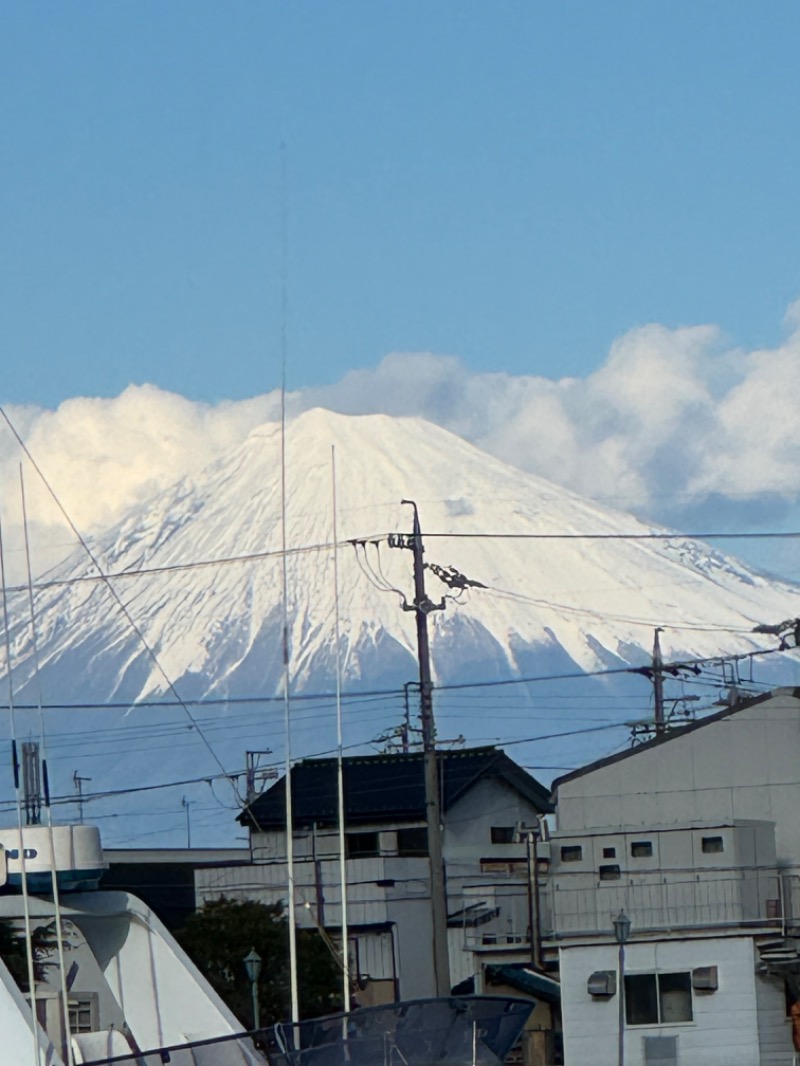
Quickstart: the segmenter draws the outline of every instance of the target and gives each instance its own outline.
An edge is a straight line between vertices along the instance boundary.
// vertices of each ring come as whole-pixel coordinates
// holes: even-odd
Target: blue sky
[[[0,2],[0,153],[2,402],[53,406],[71,396],[116,396],[130,383],[148,382],[196,400],[236,399],[261,394],[278,383],[281,291],[281,143],[285,142],[289,241],[289,385],[312,386],[336,382],[348,369],[374,366],[393,350],[457,354],[469,370],[583,377],[602,364],[614,339],[644,323],[718,324],[731,344],[751,348],[779,343],[785,309],[800,295],[799,76],[796,59],[800,6],[787,2],[509,2],[341,0],[331,3],[82,0],[80,4]]]

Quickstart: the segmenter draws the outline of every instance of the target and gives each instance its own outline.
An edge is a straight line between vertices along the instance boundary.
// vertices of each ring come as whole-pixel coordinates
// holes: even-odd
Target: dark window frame
[[[701,849],[704,854],[718,854],[723,853],[725,849],[723,836],[705,836],[701,838]]]
[[[624,979],[625,989],[625,1022],[628,1027],[686,1024],[694,1022],[694,1012],[691,971],[670,971],[664,972],[635,974],[626,974]],[[667,1003],[665,996],[683,996],[683,1005],[688,1009],[683,1011],[686,1016],[665,1018]],[[675,1004],[681,1000],[672,1000],[671,1010],[674,1010]]]
[[[560,858],[562,863],[582,861],[583,857],[583,849],[582,845],[562,845],[560,851]]]
[[[429,854],[427,826],[419,827],[405,827],[397,830],[397,856],[412,857],[427,857]]]
[[[621,869],[619,865],[615,863],[613,864],[603,864],[598,867],[598,876],[601,881],[617,881],[621,879]]]
[[[380,839],[379,831],[348,831],[345,838],[347,858],[372,858],[381,856]]]
[[[633,841],[631,844],[631,856],[636,858],[653,857],[653,846],[652,841]]]

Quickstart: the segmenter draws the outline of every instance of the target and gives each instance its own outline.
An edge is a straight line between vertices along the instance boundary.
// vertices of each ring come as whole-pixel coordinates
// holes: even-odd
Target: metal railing
[[[552,937],[611,932],[610,917],[623,908],[637,930],[664,930],[734,926],[761,926],[782,931],[787,910],[800,917],[800,878],[791,879],[792,900],[785,900],[786,879],[779,870],[754,867],[710,875],[694,871],[658,871],[658,881],[652,876],[647,880],[622,875],[619,880],[569,886],[556,882],[551,897],[553,920],[545,936]]]

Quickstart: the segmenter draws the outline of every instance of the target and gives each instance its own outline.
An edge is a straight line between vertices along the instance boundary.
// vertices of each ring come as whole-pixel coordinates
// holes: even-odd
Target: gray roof
[[[718,712],[686,725],[665,732],[649,740],[618,753],[602,758],[561,776],[555,779],[552,784],[552,796],[555,797],[559,788],[563,784],[591,773],[602,768],[635,756],[639,753],[672,741],[750,708],[766,702],[778,695],[789,695],[800,700],[800,688],[788,688],[771,691],[760,695],[739,700]]]
[[[346,757],[343,761],[346,822],[355,825],[375,824],[391,821],[412,823],[426,820],[422,753]],[[481,780],[494,777],[503,780],[530,802],[538,812],[552,811],[548,790],[504,753],[492,746],[457,751],[437,752],[444,812]],[[334,825],[337,820],[337,759],[304,759],[291,770],[294,827]],[[285,826],[285,783],[281,778],[240,814],[238,819],[242,824],[261,829]]]

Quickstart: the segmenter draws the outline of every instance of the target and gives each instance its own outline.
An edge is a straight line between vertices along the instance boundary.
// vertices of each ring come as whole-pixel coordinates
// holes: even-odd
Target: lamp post
[[[260,1029],[260,1014],[258,997],[257,982],[261,971],[262,963],[262,957],[252,948],[250,952],[244,958],[244,965],[251,984],[254,1030]]]
[[[615,939],[618,945],[618,974],[619,978],[618,1001],[618,1066],[624,1066],[624,1037],[625,1015],[625,944],[629,937],[631,926],[631,921],[622,908],[619,913],[613,920],[613,927]]]

